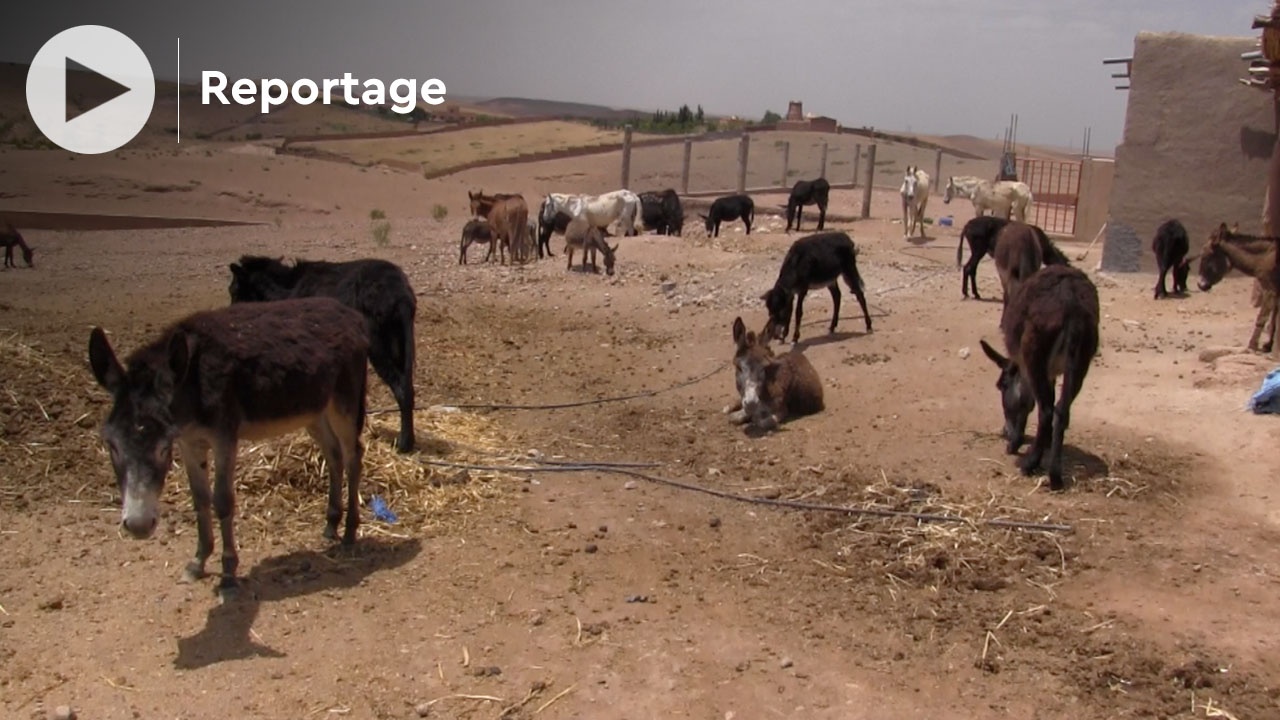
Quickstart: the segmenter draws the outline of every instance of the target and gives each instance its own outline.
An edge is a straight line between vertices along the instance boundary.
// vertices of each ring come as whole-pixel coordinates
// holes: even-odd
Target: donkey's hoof
[[[1029,454],[1019,460],[1017,464],[1021,472],[1025,476],[1029,476],[1035,473],[1039,466],[1041,461],[1040,457]]]
[[[204,578],[206,574],[203,564],[196,561],[192,561],[185,566],[179,582],[183,584],[194,583]]]
[[[1058,474],[1050,473],[1049,480],[1050,490],[1054,492],[1060,492],[1065,491],[1066,487],[1064,479],[1059,472]]]
[[[323,537],[328,540],[333,540],[337,539],[337,530],[336,532],[337,525],[336,521],[327,524],[323,532]]]
[[[243,596],[243,590],[235,577],[224,576],[219,584],[216,591],[220,599],[224,603],[233,602]]]

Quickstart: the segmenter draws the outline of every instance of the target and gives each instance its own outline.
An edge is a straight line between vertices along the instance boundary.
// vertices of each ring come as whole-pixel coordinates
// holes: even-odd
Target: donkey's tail
[[[966,239],[964,231],[962,230],[959,239],[956,256],[956,266],[960,267],[962,263],[963,249]]]

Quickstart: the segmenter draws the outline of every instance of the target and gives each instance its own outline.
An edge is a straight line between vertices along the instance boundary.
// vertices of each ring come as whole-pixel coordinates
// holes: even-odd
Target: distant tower
[[[790,101],[788,111],[785,119],[789,121],[803,121],[805,119],[802,108],[802,102],[798,101]]]

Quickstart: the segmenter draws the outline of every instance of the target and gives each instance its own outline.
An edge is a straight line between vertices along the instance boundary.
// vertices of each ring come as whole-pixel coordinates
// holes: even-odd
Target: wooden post
[[[621,185],[621,189],[629,189],[629,184],[631,157],[632,134],[633,130],[632,125],[628,124],[624,126],[624,133],[622,154]]]
[[[783,141],[782,154],[782,173],[780,182],[780,186],[786,188],[789,175],[789,155],[790,145],[789,141]]]
[[[876,143],[869,144],[867,157],[868,161],[866,177],[866,183],[863,190],[861,218],[866,219],[870,218],[870,212],[875,171]]]
[[[828,151],[828,143],[824,141],[822,145],[821,162],[821,168],[819,176],[821,178],[825,178],[827,169]]]
[[[691,154],[693,141],[692,137],[686,137],[684,141],[681,183],[681,194],[687,195],[689,191],[689,185],[691,162]]]
[[[941,182],[941,167],[943,156],[943,151],[939,148],[936,152],[935,163],[935,171],[932,184],[934,193],[940,195],[945,184]]]
[[[745,193],[746,189],[749,143],[749,135],[744,131],[740,140],[738,160],[739,160],[737,188],[737,193]]]
[[[857,143],[855,149],[855,154],[853,164],[853,187],[857,187],[860,180],[859,173],[862,154],[862,147],[861,143]]]

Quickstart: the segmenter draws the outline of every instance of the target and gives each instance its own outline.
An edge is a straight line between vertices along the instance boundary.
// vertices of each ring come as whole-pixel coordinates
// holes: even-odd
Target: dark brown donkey
[[[24,262],[30,267],[34,267],[33,258],[34,250],[27,244],[22,236],[12,224],[5,222],[3,229],[0,229],[0,244],[4,249],[4,267],[16,267],[14,260],[14,247],[17,246],[21,249]]]
[[[1048,469],[1051,490],[1064,489],[1061,454],[1064,435],[1069,423],[1071,404],[1079,393],[1099,345],[1099,303],[1097,289],[1084,272],[1066,265],[1051,265],[1034,273],[1017,287],[1007,305],[1003,340],[1011,357],[1006,358],[981,339],[980,344],[987,355],[1001,370],[997,386],[1001,394],[1005,423],[1006,453],[1016,454],[1024,441],[1026,426],[1031,410],[1039,407],[1037,432],[1031,447],[1018,463],[1023,474],[1030,474],[1040,465],[1045,450],[1049,450]],[[1055,405],[1055,383],[1060,374],[1063,379],[1061,396]]]
[[[230,264],[232,279],[228,287],[231,303],[273,301],[291,298],[322,296],[332,297],[365,316],[370,343],[369,361],[374,370],[393,393],[400,415],[400,429],[396,442],[397,451],[409,453],[415,448],[414,414],[415,400],[414,382],[416,295],[407,277],[399,265],[380,259],[366,259],[338,262],[296,260],[291,267],[278,259],[259,256],[242,256],[237,263]]]
[[[513,262],[524,262],[532,257],[534,239],[528,236],[528,224],[529,214],[528,205],[521,194],[507,194],[485,195],[482,190],[474,193],[468,191],[471,214],[476,217],[483,217],[489,222],[493,237],[486,262],[492,257],[496,244],[501,264],[506,264],[506,251],[510,251]]]
[[[1070,266],[1069,260],[1038,226],[1011,220],[1002,227],[996,235],[993,255],[1003,290],[1001,327],[1004,327],[1004,314],[1007,310],[1011,296],[1016,292],[1018,286],[1043,266],[1050,265]]]
[[[238,557],[234,536],[236,453],[240,440],[263,440],[304,428],[322,448],[330,479],[325,537],[332,539],[343,516],[341,481],[345,470],[347,485],[346,520],[342,544],[354,543],[359,523],[358,492],[364,448],[360,437],[364,426],[368,343],[363,316],[330,297],[235,305],[196,313],[174,323],[120,364],[102,329],[95,326],[89,337],[89,359],[96,381],[112,394],[113,405],[101,429],[122,495],[122,524],[135,538],[150,538],[158,523],[158,503],[171,463],[173,442],[178,442],[192,493],[198,532],[195,559],[185,567],[186,580],[202,578],[213,546],[211,509],[219,521],[222,543],[222,575],[219,590],[231,595],[237,586]],[[208,474],[209,449],[214,450],[215,474],[211,491]]]
[[[759,430],[774,430],[789,419],[818,413],[825,409],[822,383],[815,369],[799,349],[795,348],[780,356],[774,354],[768,345],[769,339],[767,333],[756,334],[747,330],[742,319],[737,317],[732,326],[732,334],[735,345],[734,363],[737,400],[723,409],[731,422]]]
[[[1198,288],[1206,293],[1233,268],[1254,277],[1255,283],[1253,305],[1259,309],[1248,345],[1249,350],[1260,350],[1265,353],[1272,350],[1277,316],[1280,312],[1277,301],[1278,297],[1274,278],[1277,268],[1277,238],[1243,234],[1231,229],[1223,222],[1211,235],[1200,256]],[[1272,325],[1272,331],[1260,348],[1259,338],[1269,321]]]

